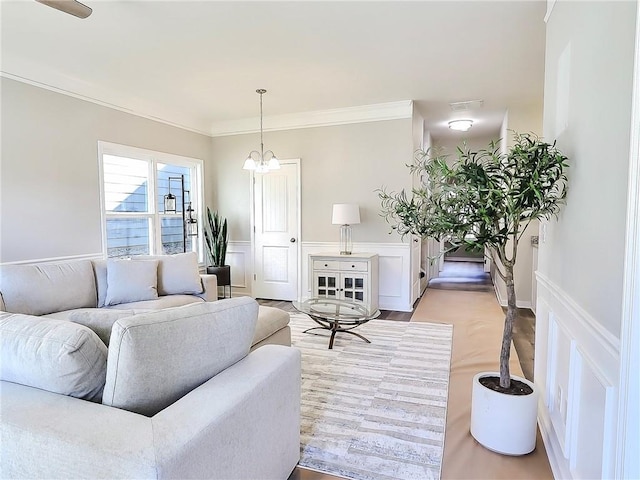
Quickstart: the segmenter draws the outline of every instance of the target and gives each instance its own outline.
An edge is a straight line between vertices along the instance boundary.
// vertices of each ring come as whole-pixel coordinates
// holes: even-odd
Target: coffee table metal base
[[[349,328],[345,328],[339,324],[339,322],[316,317],[308,314],[310,318],[320,325],[319,327],[313,327],[306,330],[302,333],[310,333],[316,335],[320,335],[317,333],[313,333],[312,330],[327,330],[331,331],[329,346],[328,348],[332,350],[336,333],[347,333],[358,337],[368,343],[372,343],[367,338],[360,334],[352,331],[355,328],[360,325],[358,324],[354,325]]]

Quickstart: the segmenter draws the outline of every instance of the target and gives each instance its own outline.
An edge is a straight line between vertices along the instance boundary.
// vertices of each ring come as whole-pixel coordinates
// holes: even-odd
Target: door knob
[[[296,239],[292,237],[291,239],[290,237],[290,242],[293,243],[297,242],[296,241]]]

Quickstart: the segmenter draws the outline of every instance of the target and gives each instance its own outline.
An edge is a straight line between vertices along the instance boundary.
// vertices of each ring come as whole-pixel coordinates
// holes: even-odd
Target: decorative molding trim
[[[17,69],[20,73],[13,73],[6,71],[0,71],[0,76],[6,78],[98,105],[185,130],[211,137],[246,134],[259,132],[259,117],[218,122],[211,124],[209,129],[195,119],[187,118],[179,112],[166,111],[159,113],[150,113],[156,107],[140,104],[135,98],[123,98],[120,94],[108,91],[89,84],[80,84],[51,72],[45,72],[38,66],[19,65]],[[279,115],[263,117],[268,125],[263,131],[275,131],[340,125],[369,122],[412,118],[413,100],[402,101]],[[34,78],[47,78],[47,82],[32,79]]]
[[[616,338],[580,307],[563,291],[544,275],[538,272],[538,303],[535,362],[536,383],[541,392],[539,414],[540,428],[555,477],[571,479],[595,476],[599,478],[613,478],[617,430],[616,413],[618,398],[617,385],[619,374],[619,359]],[[590,431],[590,438],[584,435],[585,431]]]
[[[572,477],[568,463],[565,458],[559,444],[555,439],[555,435],[549,414],[543,404],[542,396],[541,394],[538,411],[538,424],[543,441],[554,478],[559,479],[571,479]]]
[[[640,478],[640,464],[637,453],[640,447],[640,392],[637,369],[640,362],[640,354],[637,349],[640,344],[640,327],[637,321],[640,317],[640,140],[640,1],[636,7],[635,64],[633,77],[630,152],[626,229],[622,309],[620,358],[619,402],[616,422],[618,427],[617,431],[614,478]]]
[[[265,116],[264,120],[268,125],[263,131],[273,131],[319,127],[379,121],[412,118],[413,103],[410,99],[404,101],[342,108],[271,116]],[[242,119],[213,123],[209,135],[213,137],[246,134],[259,132],[259,116],[254,118]]]
[[[231,267],[231,295],[251,295],[251,288],[252,282],[250,277],[252,274],[252,254],[250,241],[231,241],[228,243],[227,256],[228,260],[227,262]]]
[[[6,78],[47,90],[60,94],[119,111],[164,124],[203,135],[211,136],[209,132],[202,126],[189,125],[187,118],[179,122],[173,121],[145,112],[143,108],[139,106],[127,107],[97,98],[101,97],[105,98],[113,95],[98,91],[92,86],[88,88],[96,91],[91,94],[80,94],[69,89],[77,87],[77,85],[70,85],[67,87],[60,87],[32,79],[25,76],[4,71],[0,71],[0,77]],[[65,81],[55,81],[64,85]],[[174,113],[177,117],[179,115]]]
[[[590,335],[597,339],[603,349],[613,356],[618,358],[620,347],[620,340],[607,330],[588,313],[581,307],[565,292],[545,275],[537,271],[536,276],[539,283],[553,298],[557,302],[561,304],[569,313],[574,318],[578,321],[582,329],[586,330]]]
[[[36,259],[16,261],[10,262],[4,262],[0,263],[0,265],[14,265],[25,264],[48,263],[54,263],[77,260],[88,259],[90,260],[95,259],[103,259],[104,257],[102,252],[98,253],[90,254],[85,254],[69,256],[56,257]]]
[[[547,0],[547,7],[544,19],[544,23],[548,23],[549,19],[551,16],[553,10],[556,3],[556,0]]]

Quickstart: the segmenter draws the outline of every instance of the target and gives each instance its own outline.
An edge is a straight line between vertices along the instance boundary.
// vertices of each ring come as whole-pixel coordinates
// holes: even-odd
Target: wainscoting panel
[[[83,260],[89,260],[100,259],[104,258],[102,253],[94,253],[92,254],[85,254],[79,255],[37,259],[25,260],[9,262],[4,262],[0,263],[0,265],[14,265],[25,264],[48,263],[62,263],[70,261]]]
[[[253,270],[253,266],[251,246],[251,242],[245,241],[237,241],[228,243],[226,263],[231,266],[231,283],[232,295],[251,295],[251,277]]]
[[[540,390],[539,425],[555,477],[572,479],[593,478],[610,478],[614,476],[615,456],[617,389],[619,370],[619,341],[578,305],[564,291],[543,275],[538,272],[538,290],[536,324],[535,383]]]

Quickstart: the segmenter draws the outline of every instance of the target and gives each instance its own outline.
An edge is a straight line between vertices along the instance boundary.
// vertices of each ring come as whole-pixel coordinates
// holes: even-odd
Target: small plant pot
[[[486,448],[492,451],[507,455],[525,455],[534,450],[536,445],[538,393],[533,383],[521,377],[512,376],[512,380],[519,380],[532,388],[533,392],[527,395],[514,395],[498,392],[486,387],[479,382],[480,378],[491,376],[499,376],[498,372],[481,372],[474,376],[472,391],[471,422],[471,435]]]
[[[231,285],[230,270],[230,265],[224,265],[226,266],[217,267],[211,266],[207,267],[207,274],[215,274],[217,277],[217,282],[218,286],[227,286]]]

